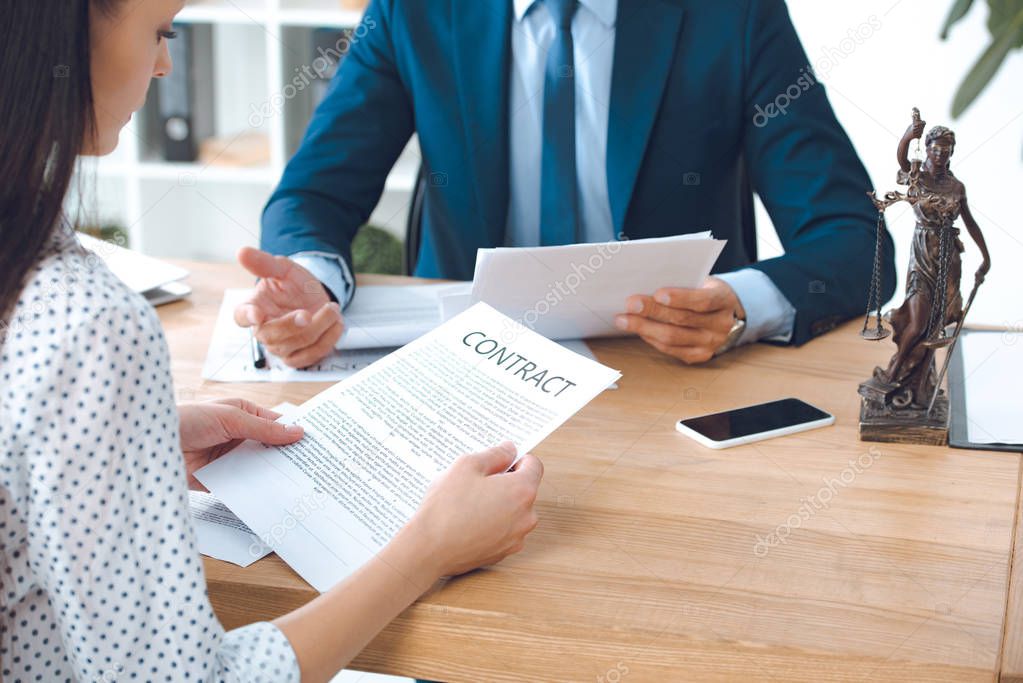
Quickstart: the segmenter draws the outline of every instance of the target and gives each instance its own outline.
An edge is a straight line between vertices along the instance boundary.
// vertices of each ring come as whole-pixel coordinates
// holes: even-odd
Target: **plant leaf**
[[[940,37],[942,40],[946,40],[952,26],[964,17],[971,7],[973,0],[956,0],[950,10],[941,30]]]
[[[955,95],[952,105],[952,116],[957,119],[975,100],[991,80],[1003,62],[1008,53],[1023,36],[1023,8],[1020,8],[1011,22],[1001,28],[999,33],[967,74]]]
[[[997,37],[1005,26],[1010,23],[1019,11],[1023,9],[1023,0],[988,0],[989,12],[987,23],[987,27],[992,37]],[[1023,47],[1023,35],[1016,43],[1014,47]]]

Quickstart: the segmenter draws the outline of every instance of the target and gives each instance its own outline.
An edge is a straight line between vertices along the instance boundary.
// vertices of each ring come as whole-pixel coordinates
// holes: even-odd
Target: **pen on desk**
[[[250,331],[250,341],[253,364],[256,369],[264,369],[267,365],[267,361],[265,352],[262,346],[256,338],[254,332]]]

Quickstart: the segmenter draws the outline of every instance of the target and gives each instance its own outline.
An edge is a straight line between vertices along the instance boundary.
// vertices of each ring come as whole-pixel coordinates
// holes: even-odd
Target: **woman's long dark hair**
[[[1,0],[0,5],[0,344],[5,323],[41,250],[58,225],[62,207],[83,144],[94,135],[95,127],[90,69],[90,11],[112,12],[119,0]]]

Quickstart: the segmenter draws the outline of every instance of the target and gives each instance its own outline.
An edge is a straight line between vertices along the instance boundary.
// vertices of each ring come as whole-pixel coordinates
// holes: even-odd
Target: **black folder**
[[[157,93],[162,157],[167,161],[178,162],[192,162],[198,160],[200,141],[213,135],[214,126],[212,29],[209,25],[173,24],[179,36],[168,44],[174,67],[169,75],[157,81]]]

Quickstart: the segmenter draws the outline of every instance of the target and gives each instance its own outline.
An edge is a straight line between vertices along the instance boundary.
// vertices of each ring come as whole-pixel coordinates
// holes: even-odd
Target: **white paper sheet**
[[[281,448],[245,445],[196,472],[196,476],[310,584],[324,592],[374,555],[415,511],[429,483],[460,454],[478,451],[507,439],[515,442],[521,455],[531,449],[621,375],[526,329],[485,304],[479,304],[303,405],[294,421],[307,430],[302,442]]]
[[[272,552],[252,531],[212,494],[199,491],[189,490],[189,504],[197,539],[198,549],[201,554],[244,567]]]
[[[482,249],[478,251],[471,301],[483,301],[510,317],[551,339],[580,339],[625,334],[614,326],[615,315],[624,311],[626,297],[633,294],[653,294],[657,289],[668,286],[692,288],[702,284],[725,244],[723,240],[715,240],[707,232],[672,237],[548,247]]]
[[[471,282],[397,286],[361,286],[356,289],[354,297],[344,311],[345,329],[340,345],[341,349],[351,349],[399,347],[436,328],[443,320],[443,300],[448,297],[459,299],[466,297],[470,291]]]
[[[392,348],[347,350],[333,353],[315,365],[301,370],[288,367],[276,356],[267,353],[267,367],[260,369],[254,367],[249,329],[239,327],[234,321],[234,309],[246,300],[252,290],[245,289],[227,289],[214,327],[213,334],[202,373],[204,379],[222,382],[315,382],[338,381],[352,375],[391,352]]]
[[[244,567],[272,552],[242,521],[211,493],[189,490],[190,511],[197,538],[198,551],[202,554]],[[273,410],[281,414],[279,421],[289,422],[298,408],[295,404],[285,402],[274,407]]]
[[[965,389],[968,440],[980,444],[1023,444],[1023,394],[1019,390],[1017,382],[1023,375],[1023,334],[1012,332],[964,332],[960,338]]]

